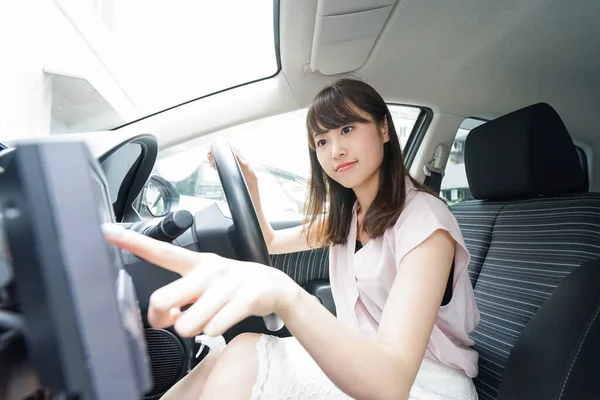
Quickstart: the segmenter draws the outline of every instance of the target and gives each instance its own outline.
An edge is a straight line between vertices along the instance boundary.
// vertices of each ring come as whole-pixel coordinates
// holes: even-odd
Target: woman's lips
[[[354,162],[350,162],[341,164],[336,167],[336,172],[342,172],[346,171],[354,166],[357,162],[356,161]]]

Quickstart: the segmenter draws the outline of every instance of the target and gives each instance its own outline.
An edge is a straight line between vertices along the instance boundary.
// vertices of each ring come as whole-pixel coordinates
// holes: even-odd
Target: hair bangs
[[[358,113],[356,107],[346,99],[344,95],[334,88],[329,88],[318,95],[309,109],[307,117],[307,127],[310,145],[314,146],[312,139],[316,134],[322,134],[345,125],[358,122],[365,123],[370,122]]]

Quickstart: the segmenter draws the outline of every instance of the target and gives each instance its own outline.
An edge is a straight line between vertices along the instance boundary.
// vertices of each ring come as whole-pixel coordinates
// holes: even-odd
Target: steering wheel
[[[271,266],[271,259],[263,235],[246,183],[234,153],[229,144],[224,140],[217,140],[211,144],[211,150],[215,164],[231,214],[233,222],[240,239],[238,254],[245,260]],[[283,321],[275,314],[271,314],[263,318],[266,326],[271,331],[279,331],[283,326]]]

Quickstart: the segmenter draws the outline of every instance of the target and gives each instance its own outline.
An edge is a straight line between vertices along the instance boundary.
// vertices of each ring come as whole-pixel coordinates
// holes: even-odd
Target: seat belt
[[[436,148],[432,159],[430,163],[425,165],[423,169],[425,176],[424,184],[426,185],[434,191],[439,194],[441,188],[441,184],[444,174],[444,170],[449,152],[446,151],[446,147],[442,144],[439,144]],[[454,278],[455,260],[453,260],[446,287],[442,301],[441,306],[445,306],[451,301],[453,293],[453,284]]]
[[[443,176],[442,173],[429,171],[429,175],[426,175],[424,182],[425,186],[426,185],[439,194],[439,193],[441,189],[441,184]]]
[[[443,169],[446,163],[446,159],[448,155],[446,148],[443,144],[439,144],[436,148],[432,159],[430,163],[425,165],[423,169],[425,176],[424,184],[430,187],[434,191],[439,194],[444,173]]]

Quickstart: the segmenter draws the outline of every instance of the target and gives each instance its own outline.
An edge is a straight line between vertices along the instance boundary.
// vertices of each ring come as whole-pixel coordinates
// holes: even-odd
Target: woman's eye
[[[327,142],[326,140],[322,139],[317,141],[317,146],[319,147],[324,146]]]
[[[341,134],[346,134],[350,133],[353,129],[353,127],[351,126],[347,126],[343,128],[341,132],[343,133]]]

